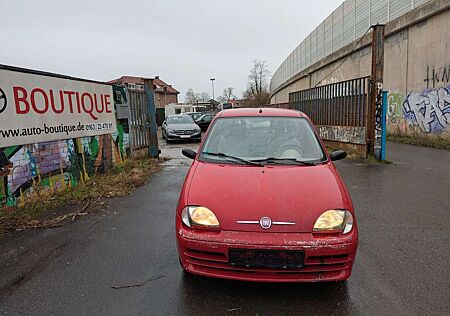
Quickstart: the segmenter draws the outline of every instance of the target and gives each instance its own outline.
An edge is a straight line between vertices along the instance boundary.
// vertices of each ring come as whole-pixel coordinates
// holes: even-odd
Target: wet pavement
[[[153,175],[149,184],[137,190],[133,195],[115,200],[114,207],[100,214],[94,214],[62,227],[48,230],[27,232],[14,238],[0,240],[0,312],[8,315],[25,314],[43,315],[51,314],[78,315],[82,314],[135,315],[311,315],[321,314],[350,315],[447,315],[450,307],[449,275],[450,211],[450,152],[426,148],[388,143],[388,157],[394,164],[369,164],[358,161],[345,160],[336,163],[351,193],[356,209],[360,233],[360,243],[352,277],[344,284],[265,284],[227,281],[186,275],[182,273],[177,256],[174,227],[174,211],[181,186],[190,162],[180,155],[181,148],[190,147],[195,149],[199,144],[162,144],[162,155],[175,158],[164,163],[163,171]],[[111,287],[128,285],[137,286],[119,289]]]

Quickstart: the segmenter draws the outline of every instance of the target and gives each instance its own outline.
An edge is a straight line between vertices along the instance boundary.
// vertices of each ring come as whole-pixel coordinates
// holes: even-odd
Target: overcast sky
[[[272,74],[282,61],[303,39],[343,1],[339,0],[205,0],[141,0],[127,1],[105,0],[78,0],[74,1],[56,0],[0,0],[0,63],[104,81],[126,75],[153,77],[157,75],[180,91],[180,101],[188,88],[193,88],[195,92],[207,92],[212,95],[210,78],[215,77],[216,97],[227,87],[235,87],[235,93],[239,98],[246,86],[248,73],[254,59],[266,60]]]

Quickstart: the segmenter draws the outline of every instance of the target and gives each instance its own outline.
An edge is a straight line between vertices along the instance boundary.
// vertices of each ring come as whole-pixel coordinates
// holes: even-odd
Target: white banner
[[[0,69],[0,148],[15,145],[20,145],[55,140],[108,134],[116,132],[116,124],[112,86],[105,84],[53,77],[44,75],[40,75]]]

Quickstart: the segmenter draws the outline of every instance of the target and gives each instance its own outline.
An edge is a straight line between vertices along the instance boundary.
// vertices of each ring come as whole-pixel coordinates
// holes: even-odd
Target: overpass
[[[274,73],[270,83],[271,103],[276,104],[289,102],[289,93],[356,78],[365,77],[371,74],[371,54],[372,33],[370,26],[378,24],[385,24],[384,59],[384,89],[387,93],[387,129],[390,134],[450,140],[450,4],[449,0],[347,0],[334,11],[293,50]]]

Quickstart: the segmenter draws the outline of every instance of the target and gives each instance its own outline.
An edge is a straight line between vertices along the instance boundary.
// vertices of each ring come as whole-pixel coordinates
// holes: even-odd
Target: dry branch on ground
[[[49,228],[60,227],[64,221],[71,219],[73,221],[80,217],[99,210],[104,206],[106,198],[111,198],[123,196],[131,194],[136,188],[145,185],[150,175],[160,169],[159,161],[155,159],[142,159],[138,160],[129,160],[123,163],[117,165],[110,171],[104,174],[97,175],[73,188],[56,194],[49,199],[42,198],[42,203],[30,203],[8,212],[0,213],[0,237],[31,229],[45,229]],[[58,214],[58,216],[49,216],[50,212]]]

